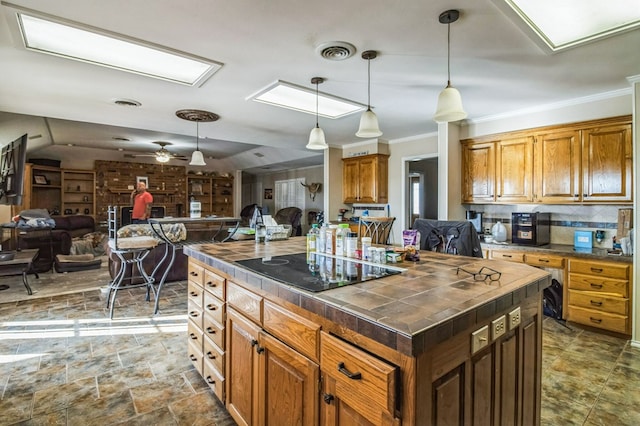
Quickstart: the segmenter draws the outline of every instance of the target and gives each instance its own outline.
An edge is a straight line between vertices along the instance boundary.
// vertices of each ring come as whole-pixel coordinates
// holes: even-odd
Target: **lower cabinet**
[[[240,425],[317,425],[319,417],[319,395],[320,369],[318,364],[285,343],[295,343],[296,336],[304,335],[308,322],[300,317],[301,333],[292,332],[292,342],[283,342],[266,332],[263,327],[247,317],[233,301],[238,300],[237,304],[254,307],[267,305],[265,311],[270,312],[271,307],[270,302],[259,300],[247,304],[247,291],[230,282],[228,290],[230,305],[227,312],[227,349],[228,353],[226,381],[227,408],[234,419]],[[297,329],[295,319],[289,325]],[[317,354],[317,344],[314,350]]]
[[[452,341],[444,343],[434,349],[432,379],[430,394],[430,420],[429,425],[538,425],[541,400],[539,377],[541,373],[541,311],[539,303],[531,300],[521,306],[519,313],[510,313],[497,317],[484,327],[474,331],[470,336],[465,333]],[[493,337],[496,321],[502,321],[508,331],[498,337]],[[521,323],[517,325],[511,322],[516,316]],[[481,348],[474,347],[479,341]]]

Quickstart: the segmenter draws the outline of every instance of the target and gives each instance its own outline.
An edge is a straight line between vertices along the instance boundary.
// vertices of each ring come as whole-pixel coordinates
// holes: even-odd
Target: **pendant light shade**
[[[203,154],[199,149],[199,122],[213,122],[219,120],[220,116],[212,112],[194,109],[184,109],[176,111],[176,116],[182,119],[196,122],[196,149],[193,153],[189,165],[194,166],[206,166]]]
[[[206,166],[202,152],[199,149],[199,123],[200,122],[196,121],[197,132],[196,141],[196,149],[192,154],[191,160],[189,164],[189,165],[196,166]]]
[[[324,82],[324,79],[320,77],[315,77],[311,79],[311,83],[316,85],[316,126],[311,130],[308,143],[306,146],[307,149],[316,150],[323,150],[328,148],[328,145],[326,144],[325,137],[323,130],[319,127],[318,116],[319,116],[318,109],[318,100],[319,98],[318,85]]]
[[[362,53],[362,58],[368,61],[368,75],[367,79],[368,89],[368,95],[367,110],[362,114],[358,131],[356,132],[356,136],[364,138],[377,137],[382,135],[383,133],[379,128],[378,120],[376,114],[371,110],[370,103],[370,60],[377,58],[377,52],[369,50]]]
[[[447,45],[447,61],[448,79],[446,88],[439,94],[436,111],[434,116],[434,120],[439,123],[459,121],[467,117],[467,113],[463,110],[461,96],[458,90],[451,86],[450,77],[450,24],[458,20],[459,14],[459,10],[448,10],[439,15],[439,22],[447,25],[448,32]]]

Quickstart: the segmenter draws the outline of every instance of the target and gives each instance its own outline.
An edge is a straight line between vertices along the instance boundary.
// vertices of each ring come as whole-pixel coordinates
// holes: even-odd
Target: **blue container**
[[[585,248],[592,249],[593,245],[593,231],[575,231],[574,236],[574,248]]]

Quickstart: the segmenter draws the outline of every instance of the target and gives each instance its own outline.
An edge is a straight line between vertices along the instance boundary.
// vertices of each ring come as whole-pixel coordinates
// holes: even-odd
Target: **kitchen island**
[[[421,252],[421,261],[396,264],[406,269],[403,273],[320,292],[311,292],[261,275],[242,266],[239,261],[280,256],[304,252],[304,237],[255,245],[254,241],[186,246],[183,251],[189,256],[189,357],[239,424],[345,424],[402,425],[453,424],[540,424],[541,337],[542,325],[541,292],[551,283],[548,272],[512,262]]]

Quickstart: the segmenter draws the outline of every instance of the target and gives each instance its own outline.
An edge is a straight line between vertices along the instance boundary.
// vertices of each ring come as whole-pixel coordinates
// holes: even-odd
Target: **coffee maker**
[[[479,235],[483,234],[482,223],[482,218],[483,214],[484,213],[471,210],[467,210],[469,211],[466,211],[466,219],[471,222],[474,226],[478,234]]]

